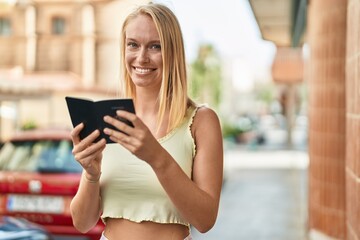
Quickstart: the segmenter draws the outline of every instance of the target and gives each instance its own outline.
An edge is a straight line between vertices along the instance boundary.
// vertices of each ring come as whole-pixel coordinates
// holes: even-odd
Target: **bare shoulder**
[[[213,130],[221,128],[220,127],[220,123],[219,118],[217,114],[214,110],[210,108],[205,106],[200,106],[202,107],[199,107],[195,116],[194,115],[193,124],[193,129],[196,131],[201,129],[205,129],[208,131],[210,126]]]
[[[200,106],[199,108],[198,106],[197,112],[194,118],[194,121],[199,121],[212,120],[219,121],[217,113],[212,109],[206,106]]]

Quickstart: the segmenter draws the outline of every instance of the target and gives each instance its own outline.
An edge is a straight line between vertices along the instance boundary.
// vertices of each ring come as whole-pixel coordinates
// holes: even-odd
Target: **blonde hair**
[[[170,130],[178,126],[182,121],[186,114],[187,107],[194,104],[189,98],[187,92],[187,79],[185,53],[183,39],[181,29],[178,20],[172,11],[167,7],[160,4],[150,3],[141,6],[134,10],[125,20],[122,27],[121,36],[121,75],[123,83],[121,87],[121,93],[123,97],[132,98],[136,101],[136,89],[125,66],[126,28],[129,22],[138,16],[142,14],[150,16],[154,22],[160,37],[161,50],[163,62],[162,82],[158,98],[159,102],[159,110],[157,120],[157,129],[159,129],[163,121],[166,110],[169,110],[169,121],[167,129]]]

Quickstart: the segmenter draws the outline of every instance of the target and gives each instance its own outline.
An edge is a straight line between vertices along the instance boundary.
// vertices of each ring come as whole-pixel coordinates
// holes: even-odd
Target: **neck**
[[[166,134],[167,118],[167,114],[169,113],[165,113],[165,119],[161,126],[159,131],[157,124],[157,117],[159,112],[159,108],[158,91],[151,92],[145,91],[137,91],[135,106],[136,114],[144,123],[150,130],[156,138],[160,138]]]
[[[158,92],[140,92],[140,93],[137,91],[135,107],[137,115],[142,116],[151,114],[152,115],[157,115],[159,106],[158,97]]]

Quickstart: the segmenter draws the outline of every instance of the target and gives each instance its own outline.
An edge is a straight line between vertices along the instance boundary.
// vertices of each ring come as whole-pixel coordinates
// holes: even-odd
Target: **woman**
[[[74,225],[80,232],[86,232],[92,228],[101,216],[105,224],[102,239],[163,240],[174,240],[191,239],[190,224],[203,233],[211,229],[216,221],[222,184],[223,162],[222,136],[219,120],[215,112],[208,107],[196,105],[187,95],[186,67],[183,41],[180,26],[175,16],[170,9],[162,5],[150,3],[139,7],[124,20],[121,36],[121,64],[124,82],[121,97],[133,98],[137,115],[123,111],[118,111],[117,116],[132,121],[134,128],[106,115],[104,121],[116,127],[118,131],[104,128],[104,132],[116,143],[106,145],[105,140],[95,141],[99,134],[99,130],[94,132],[81,141],[78,135],[85,125],[81,124],[72,129],[73,155],[84,169],[78,191],[71,204],[71,211]]]

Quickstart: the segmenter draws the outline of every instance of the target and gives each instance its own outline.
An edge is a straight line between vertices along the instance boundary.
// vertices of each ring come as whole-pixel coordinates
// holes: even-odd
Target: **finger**
[[[101,139],[100,141],[89,146],[85,149],[84,150],[79,152],[74,155],[75,159],[79,162],[82,163],[87,161],[87,159],[94,159],[96,155],[102,151],[105,147],[106,146],[106,142],[105,139]]]
[[[82,151],[88,147],[90,145],[92,145],[100,134],[100,132],[99,130],[95,130],[89,135],[85,138],[79,142],[74,146],[73,153],[81,152]]]
[[[134,114],[130,112],[121,110],[119,110],[115,113],[117,113],[117,116],[124,118],[131,122],[134,126],[136,128],[137,126],[141,126],[142,125],[142,121]]]
[[[117,119],[109,116],[105,116],[104,119],[105,122],[113,126],[119,130],[127,134],[127,135],[131,135],[134,128],[128,125],[120,120]]]
[[[70,136],[71,134],[71,138],[74,146],[80,142],[80,137],[79,135],[81,131],[84,127],[84,125],[85,124],[81,123],[79,124],[72,130]]]
[[[97,157],[100,155],[105,148],[105,145],[95,150],[89,155],[83,156],[84,157],[79,156],[78,162],[85,168],[89,168],[93,166],[96,166],[99,162],[96,161]]]
[[[130,139],[131,137],[125,133],[108,128],[105,128],[104,131],[104,133],[108,135],[108,136],[113,138],[117,140],[116,142],[123,143],[130,143]]]
[[[134,153],[134,147],[132,143],[132,142],[131,138],[130,140],[123,139],[123,140],[110,136],[109,138],[114,142],[120,144],[125,148],[129,150],[130,152]]]

